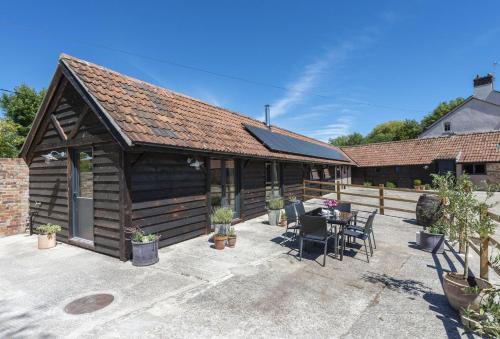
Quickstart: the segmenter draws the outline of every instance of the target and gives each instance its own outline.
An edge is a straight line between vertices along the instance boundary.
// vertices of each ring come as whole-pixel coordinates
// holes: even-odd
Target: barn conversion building
[[[166,246],[210,232],[209,214],[214,206],[227,205],[232,207],[235,221],[248,219],[265,213],[267,198],[274,192],[286,197],[293,195],[301,197],[303,180],[338,180],[350,184],[352,160],[336,147],[253,119],[132,78],[67,55],[61,55],[56,71],[21,153],[29,167],[30,181],[30,210],[36,212],[33,224],[54,223],[62,227],[57,240],[127,260],[130,254],[125,230],[131,226],[139,226],[147,233],[161,234],[160,246]]]
[[[406,140],[402,141],[377,143],[357,146],[342,147],[343,151],[358,165],[352,169],[352,184],[361,184],[369,182],[376,185],[385,184],[390,181],[401,187],[413,187],[413,180],[418,179],[425,183],[432,183],[431,173],[453,172],[457,175],[464,173],[469,174],[472,181],[481,188],[485,188],[485,182],[500,183],[500,131],[480,133],[461,134],[438,137]]]

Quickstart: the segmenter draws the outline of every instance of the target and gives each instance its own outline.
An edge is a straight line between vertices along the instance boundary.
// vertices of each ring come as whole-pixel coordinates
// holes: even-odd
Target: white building
[[[422,133],[418,138],[424,138],[435,137],[452,134],[465,134],[500,130],[500,92],[495,90],[493,86],[494,80],[493,75],[489,74],[487,76],[481,77],[477,76],[473,81],[474,87],[473,95],[468,98],[459,106],[438,120]]]

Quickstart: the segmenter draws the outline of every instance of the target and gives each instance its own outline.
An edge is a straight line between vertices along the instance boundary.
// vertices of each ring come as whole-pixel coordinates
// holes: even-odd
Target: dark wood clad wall
[[[242,194],[243,204],[242,217],[245,219],[251,219],[262,215],[266,213],[266,190],[265,185],[266,175],[265,162],[263,161],[252,160],[244,162],[242,172],[242,186],[243,190]]]
[[[284,198],[287,199],[291,196],[294,196],[301,200],[303,199],[303,185],[304,173],[302,164],[291,163],[283,164],[283,190]]]
[[[34,226],[46,223],[59,224],[63,229],[57,236],[59,241],[67,242],[69,237],[70,207],[70,190],[68,158],[68,152],[72,150],[67,146],[92,148],[94,156],[93,162],[94,229],[94,241],[95,251],[118,257],[119,253],[120,225],[120,196],[119,191],[120,169],[120,149],[94,113],[90,111],[74,89],[68,84],[62,93],[52,111],[68,140],[64,141],[58,132],[49,113],[45,118],[36,145],[31,151],[34,155],[30,166],[30,209],[38,213],[34,218]],[[45,163],[41,156],[53,150],[66,152],[66,156],[60,160]],[[36,201],[41,202],[40,206],[35,206]]]
[[[145,153],[141,155],[134,155],[131,160],[130,175],[132,207],[132,226],[139,226],[147,233],[157,233],[161,235],[160,246],[166,246],[201,235],[206,234],[208,223],[208,216],[205,168],[198,170],[188,165],[186,156],[156,153]]]

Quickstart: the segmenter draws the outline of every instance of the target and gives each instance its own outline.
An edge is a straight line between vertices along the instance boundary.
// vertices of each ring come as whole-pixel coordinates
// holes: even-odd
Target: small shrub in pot
[[[38,249],[47,249],[52,248],[56,246],[56,233],[60,232],[62,228],[58,225],[52,224],[46,224],[36,227],[36,233],[38,233]]]
[[[422,187],[422,181],[419,179],[414,179],[416,180],[413,180],[414,187],[416,190],[420,190],[422,189],[421,185]]]
[[[158,251],[159,245],[159,240],[160,236],[153,234],[145,234],[143,230],[139,226],[128,230],[131,234],[132,252],[132,262],[134,266],[147,266],[155,264],[159,261]]]
[[[397,188],[397,184],[393,182],[389,181],[387,181],[385,185],[386,188]]]
[[[280,197],[276,197],[269,200],[268,205],[268,212],[269,224],[273,226],[277,226],[279,223],[280,218],[281,210],[284,206],[284,201]]]
[[[228,247],[232,248],[235,247],[237,237],[236,232],[234,227],[230,227],[227,233],[227,243]]]
[[[224,249],[227,238],[228,240],[227,234],[232,222],[233,218],[233,212],[231,208],[227,207],[219,207],[214,210],[211,216],[211,220],[215,233],[213,237],[214,244],[216,249],[220,250]]]

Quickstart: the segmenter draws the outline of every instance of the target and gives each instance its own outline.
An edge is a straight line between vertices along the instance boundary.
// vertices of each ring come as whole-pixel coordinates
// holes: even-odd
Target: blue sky
[[[64,52],[126,74],[262,120],[264,104],[271,104],[272,123],[323,140],[355,131],[367,133],[377,124],[389,120],[409,118],[420,119],[441,101],[472,94],[472,77],[494,71],[493,63],[500,60],[500,1],[345,1],[183,1],[171,2],[149,1],[88,1],[78,3],[65,1],[10,1],[1,5],[0,20],[2,47],[0,54],[0,88],[11,89],[22,82],[40,89],[48,85],[60,53]],[[261,85],[226,78],[173,65],[170,61],[257,82]]]

